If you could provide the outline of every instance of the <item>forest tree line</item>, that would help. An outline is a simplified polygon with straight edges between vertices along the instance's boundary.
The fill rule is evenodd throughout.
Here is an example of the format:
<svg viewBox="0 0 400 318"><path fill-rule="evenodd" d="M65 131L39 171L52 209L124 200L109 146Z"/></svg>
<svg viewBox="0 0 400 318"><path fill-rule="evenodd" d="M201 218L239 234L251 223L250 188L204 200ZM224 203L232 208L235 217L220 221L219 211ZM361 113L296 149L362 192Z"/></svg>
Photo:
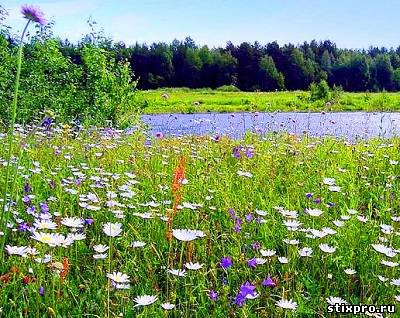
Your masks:
<svg viewBox="0 0 400 318"><path fill-rule="evenodd" d="M228 42L225 47L213 48L197 45L191 38L187 38L183 41L175 40L171 43L136 44L128 47L122 42L103 41L102 45L107 50L113 52L118 60L126 59L130 62L132 70L138 81L138 89L153 89L163 87L216 88L226 85L232 85L244 91L304 90L308 89L311 83L326 80L331 87L336 86L346 91L395 91L400 90L400 47L396 49L391 49L371 47L367 50L360 50L340 49L331 41L316 42L315 40L298 45L288 44L281 46L276 42L269 43L265 45L244 42L238 45ZM69 57L76 63L80 62L80 45L74 45L66 41L60 41L60 48L64 55Z"/></svg>
<svg viewBox="0 0 400 318"><path fill-rule="evenodd" d="M114 42L101 31L96 31L96 23L89 20L89 25L92 31L76 44L55 37L52 32L52 23L42 30L38 30L26 47L26 53L38 42L53 41L62 55L78 66L82 64L84 47L89 44L105 50L117 61L129 61L132 73L138 81L137 87L141 89L152 89L164 87L215 88L227 85L232 85L243 91L307 90L311 84L326 80L331 87L340 87L346 91L400 91L400 49L371 47L367 49L346 49L338 48L335 43L328 40L320 42L315 40L296 45L290 43L282 46L275 42L265 44L244 42L237 45L229 42L223 47L212 48L198 45L189 37L182 41L176 40L169 44L162 42L149 45L137 43L129 46L122 42ZM4 25L6 11L0 5L0 36L7 40L10 48L17 46L18 38L12 35L9 27Z"/></svg>

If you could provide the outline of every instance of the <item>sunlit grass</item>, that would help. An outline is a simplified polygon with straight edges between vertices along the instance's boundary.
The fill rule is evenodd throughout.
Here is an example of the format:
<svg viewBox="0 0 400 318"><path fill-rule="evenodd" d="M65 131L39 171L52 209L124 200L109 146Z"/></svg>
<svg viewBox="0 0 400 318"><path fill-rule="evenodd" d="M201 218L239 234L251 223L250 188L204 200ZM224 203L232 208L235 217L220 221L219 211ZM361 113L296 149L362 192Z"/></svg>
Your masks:
<svg viewBox="0 0 400 318"><path fill-rule="evenodd" d="M400 139L362 141L351 143L342 140L276 135L261 137L248 134L243 140L234 140L224 137L216 141L209 137L149 138L139 132L129 136L112 130L84 131L78 134L67 129L40 129L24 141L18 136L13 153L18 159L18 175L15 181L15 192L10 194L12 218L9 222L8 246L35 246L39 255L7 256L0 266L1 306L5 317L118 317L208 317L301 317L326 316L327 297L338 296L353 304L394 304L399 291L392 281L399 278L397 265L391 267L380 263L383 259L395 263L399 262L399 179ZM166 217L170 215L174 198L171 190L174 173L181 159L185 158L182 198L172 222L172 228L204 231L205 236L186 242L176 239L168 240ZM32 239L29 230L23 231L23 225L33 231L64 234L85 234L84 238L56 247ZM247 281L255 286L256 299L247 299L241 307L236 303L240 287ZM129 275L127 289L115 289L105 275L114 271ZM108 222L122 224L122 232L114 237L106 236L102 226ZM85 220L85 226L74 229L61 224L64 218L73 216ZM199 270L186 269L185 277L174 276L167 270L184 269L187 262L204 264ZM144 295L158 296L151 305L134 307L133 298ZM57 225L55 230L32 228L39 219L50 219ZM297 302L296 311L280 309L275 303L283 298ZM371 244L381 244L392 247L392 258L376 252ZM94 259L93 245L108 245L103 259ZM294 220L295 213L289 211L297 211L300 227L289 230L283 221ZM261 286L267 275L276 280L276 288ZM233 264L230 268L222 269L220 262L223 257L231 257ZM323 252L319 244L327 244L337 249L331 254ZM310 257L300 256L299 251L306 247L313 249ZM168 311L160 306L168 301L176 307ZM275 250L276 256L264 256L262 250ZM254 269L250 265L253 258L262 259ZM209 298L211 289L219 295L216 301ZM47 255L47 264L34 261ZM322 210L322 215L317 211L305 212L306 208ZM388 278L386 282L379 281L378 275ZM354 274L345 273L347 269L355 270Z"/></svg>
<svg viewBox="0 0 400 318"><path fill-rule="evenodd" d="M309 102L309 92L296 91L292 92L224 92L207 89L167 89L139 91L136 96L139 105L144 108L144 112L149 114L160 113L185 113L208 112L216 112L265 111L269 112L280 111L292 111L296 112L321 111L396 111L400 110L400 93L344 93L334 102L328 105L323 101Z"/></svg>

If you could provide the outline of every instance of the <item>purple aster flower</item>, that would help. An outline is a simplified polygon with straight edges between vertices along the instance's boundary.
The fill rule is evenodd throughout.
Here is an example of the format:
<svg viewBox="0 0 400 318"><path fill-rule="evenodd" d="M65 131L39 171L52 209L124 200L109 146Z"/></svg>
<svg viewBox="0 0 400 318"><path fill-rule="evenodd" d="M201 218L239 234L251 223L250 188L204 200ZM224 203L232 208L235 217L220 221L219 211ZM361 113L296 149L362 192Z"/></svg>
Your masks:
<svg viewBox="0 0 400 318"><path fill-rule="evenodd" d="M46 117L43 121L42 123L42 127L44 127L48 129L52 123L53 121L50 117Z"/></svg>
<svg viewBox="0 0 400 318"><path fill-rule="evenodd" d="M247 265L251 268L256 268L257 264L257 262L256 258L251 258L253 259L249 259L247 262Z"/></svg>
<svg viewBox="0 0 400 318"><path fill-rule="evenodd" d="M146 139L145 143L143 144L146 146L151 146L151 140L150 139Z"/></svg>
<svg viewBox="0 0 400 318"><path fill-rule="evenodd" d="M247 148L246 152L245 154L247 158L253 158L254 154L254 149L252 148Z"/></svg>
<svg viewBox="0 0 400 318"><path fill-rule="evenodd" d="M241 231L241 227L239 223L236 223L233 228L234 232L239 233Z"/></svg>
<svg viewBox="0 0 400 318"><path fill-rule="evenodd" d="M31 190L32 190L30 185L28 184L30 183L25 183L24 186L24 192L27 193L31 192Z"/></svg>
<svg viewBox="0 0 400 318"><path fill-rule="evenodd" d="M236 217L235 210L231 208L228 210L228 212L233 220L237 218Z"/></svg>
<svg viewBox="0 0 400 318"><path fill-rule="evenodd" d="M305 196L308 200L309 199L313 196L313 193L306 193Z"/></svg>
<svg viewBox="0 0 400 318"><path fill-rule="evenodd" d="M256 219L256 223L261 224L262 219L260 218L262 217L257 217Z"/></svg>
<svg viewBox="0 0 400 318"><path fill-rule="evenodd" d="M29 196L28 195L24 195L22 199L23 203L28 204L30 204L31 200Z"/></svg>
<svg viewBox="0 0 400 318"><path fill-rule="evenodd" d="M21 8L21 12L24 16L25 18L29 20L41 24L39 25L43 25L47 24L47 20L45 18L43 13L39 8L29 5L23 5Z"/></svg>
<svg viewBox="0 0 400 318"><path fill-rule="evenodd" d="M210 290L209 294L209 298L214 301L216 302L218 299L218 293L213 290Z"/></svg>
<svg viewBox="0 0 400 318"><path fill-rule="evenodd" d="M236 159L240 159L241 155L240 152L240 148L239 146L235 146L232 151L233 158L234 156Z"/></svg>
<svg viewBox="0 0 400 318"><path fill-rule="evenodd" d="M25 222L23 222L18 225L18 230L22 232L24 232L28 230L29 228L28 224Z"/></svg>
<svg viewBox="0 0 400 318"><path fill-rule="evenodd" d="M44 287L41 286L39 289L39 294L42 296L44 296L45 290L44 291Z"/></svg>
<svg viewBox="0 0 400 318"><path fill-rule="evenodd" d="M31 206L27 208L27 213L33 215L35 213L36 209L34 206Z"/></svg>
<svg viewBox="0 0 400 318"><path fill-rule="evenodd" d="M321 203L321 199L319 198L317 198L312 201L316 204L320 204Z"/></svg>
<svg viewBox="0 0 400 318"><path fill-rule="evenodd" d="M212 137L212 141L213 140L217 142L220 141L221 137L220 135L216 135Z"/></svg>
<svg viewBox="0 0 400 318"><path fill-rule="evenodd" d="M255 292L256 286L251 284L249 281L246 281L246 283L241 285L240 290L240 294L242 294L245 298L248 295L254 296L255 294Z"/></svg>
<svg viewBox="0 0 400 318"><path fill-rule="evenodd" d="M235 298L235 301L234 302L237 306L242 307L246 299L246 297L242 294L239 292Z"/></svg>
<svg viewBox="0 0 400 318"><path fill-rule="evenodd" d="M224 269L226 269L232 266L233 263L231 257L223 257L225 258L221 258L220 262L220 266Z"/></svg>
<svg viewBox="0 0 400 318"><path fill-rule="evenodd" d="M162 132L158 132L155 134L156 138L162 139L164 136Z"/></svg>
<svg viewBox="0 0 400 318"><path fill-rule="evenodd" d="M250 223L253 219L253 215L251 214L247 214L245 217L246 221Z"/></svg>
<svg viewBox="0 0 400 318"><path fill-rule="evenodd" d="M269 287L273 288L276 287L276 283L268 274L267 278L265 278L261 284L264 287Z"/></svg>
<svg viewBox="0 0 400 318"><path fill-rule="evenodd" d="M80 186L83 180L82 178L77 178L75 182L76 185L79 186Z"/></svg>
<svg viewBox="0 0 400 318"><path fill-rule="evenodd" d="M47 203L46 202L43 202L39 203L40 208L41 212L41 213L46 214L49 212L49 208Z"/></svg>
<svg viewBox="0 0 400 318"><path fill-rule="evenodd" d="M49 183L50 188L54 189L56 186L56 184L54 180L50 180Z"/></svg>
<svg viewBox="0 0 400 318"><path fill-rule="evenodd" d="M261 244L260 243L256 241L257 242L253 242L251 245L253 250L259 250L261 248Z"/></svg>
<svg viewBox="0 0 400 318"><path fill-rule="evenodd" d="M85 225L89 225L89 226L93 224L94 220L90 218L86 218L88 219L85 219Z"/></svg>

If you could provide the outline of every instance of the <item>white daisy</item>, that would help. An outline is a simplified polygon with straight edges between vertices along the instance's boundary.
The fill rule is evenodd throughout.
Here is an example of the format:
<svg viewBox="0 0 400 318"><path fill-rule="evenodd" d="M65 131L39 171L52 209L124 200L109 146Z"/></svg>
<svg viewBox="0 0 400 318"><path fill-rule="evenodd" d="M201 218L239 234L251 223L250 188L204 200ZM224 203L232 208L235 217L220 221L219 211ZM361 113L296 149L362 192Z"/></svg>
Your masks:
<svg viewBox="0 0 400 318"><path fill-rule="evenodd" d="M72 217L67 217L62 219L61 224L62 224L68 227L75 228L82 228L84 225L84 220L80 218Z"/></svg>
<svg viewBox="0 0 400 318"><path fill-rule="evenodd" d="M177 269L169 269L168 272L175 276L181 277L185 277L186 276L186 272L185 270Z"/></svg>
<svg viewBox="0 0 400 318"><path fill-rule="evenodd" d="M276 253L276 251L274 250L269 249L267 250L260 250L261 255L264 257L271 257L275 255Z"/></svg>
<svg viewBox="0 0 400 318"><path fill-rule="evenodd" d="M137 296L134 300L134 302L137 304L133 307L144 306L150 305L157 301L158 297L156 296L148 295L144 295L142 296Z"/></svg>
<svg viewBox="0 0 400 318"><path fill-rule="evenodd" d="M333 178L324 178L323 181L324 184L327 185L332 186L336 184L336 180Z"/></svg>
<svg viewBox="0 0 400 318"><path fill-rule="evenodd" d="M320 244L319 247L323 252L328 253L334 253L336 251L336 247L331 246L327 244Z"/></svg>
<svg viewBox="0 0 400 318"><path fill-rule="evenodd" d="M348 268L349 269L345 269L344 272L349 275L353 275L357 273L354 269Z"/></svg>
<svg viewBox="0 0 400 318"><path fill-rule="evenodd" d="M191 241L195 239L200 238L205 236L204 232L198 230L182 229L173 229L173 236L177 239L181 241Z"/></svg>
<svg viewBox="0 0 400 318"><path fill-rule="evenodd" d="M95 259L105 259L109 256L106 254L94 254L93 257Z"/></svg>
<svg viewBox="0 0 400 318"><path fill-rule="evenodd" d="M256 258L256 261L257 265L261 265L265 264L268 260L264 258Z"/></svg>
<svg viewBox="0 0 400 318"><path fill-rule="evenodd" d="M313 249L309 247L305 247L301 249L298 252L301 258L302 257L311 257L312 251L313 253Z"/></svg>
<svg viewBox="0 0 400 318"><path fill-rule="evenodd" d="M383 260L382 259L381 264L385 265L389 267L396 267L400 264L398 263L389 261Z"/></svg>
<svg viewBox="0 0 400 318"><path fill-rule="evenodd" d="M305 209L305 213L311 216L315 216L316 217L320 216L323 212L322 210L318 209L307 209L309 208Z"/></svg>
<svg viewBox="0 0 400 318"><path fill-rule="evenodd" d="M14 246L6 245L5 249L9 255L18 255L22 257L24 257L28 256L28 247L26 246Z"/></svg>
<svg viewBox="0 0 400 318"><path fill-rule="evenodd" d="M388 247L382 244L372 244L372 246L375 250L376 251L385 255L391 258L397 255L397 253L390 247Z"/></svg>
<svg viewBox="0 0 400 318"><path fill-rule="evenodd" d="M116 283L124 284L129 282L129 276L120 272L115 272L115 271L112 273L107 273L106 277L108 278Z"/></svg>
<svg viewBox="0 0 400 318"><path fill-rule="evenodd" d="M329 191L334 192L341 192L341 187L337 186L330 186L328 187Z"/></svg>
<svg viewBox="0 0 400 318"><path fill-rule="evenodd" d="M57 224L54 222L50 220L39 220L37 218L33 224L33 228L34 227L37 229L43 230L45 229L49 230L53 230L57 228Z"/></svg>
<svg viewBox="0 0 400 318"><path fill-rule="evenodd" d="M133 248L140 248L145 246L146 244L145 242L139 241L133 241L131 245Z"/></svg>
<svg viewBox="0 0 400 318"><path fill-rule="evenodd" d="M340 304L347 304L347 301L339 297L330 296L329 298L326 298L327 303L331 305Z"/></svg>
<svg viewBox="0 0 400 318"><path fill-rule="evenodd" d="M285 257L278 257L278 261L283 264L287 264L288 263L288 259Z"/></svg>
<svg viewBox="0 0 400 318"><path fill-rule="evenodd" d="M192 270L197 270L201 269L204 265L205 264L201 264L197 262L195 263L189 262L184 265L187 269Z"/></svg>
<svg viewBox="0 0 400 318"><path fill-rule="evenodd" d="M112 223L108 222L104 224L103 225L103 231L106 235L111 237L115 237L120 235L122 231L122 224L120 223Z"/></svg>
<svg viewBox="0 0 400 318"><path fill-rule="evenodd" d="M295 310L297 307L297 303L290 300L282 299L276 302L276 304L277 306L282 308L285 309Z"/></svg>
<svg viewBox="0 0 400 318"><path fill-rule="evenodd" d="M94 245L93 248L97 253L102 253L106 252L109 248L109 247L105 245L101 245L102 244L98 245Z"/></svg>
<svg viewBox="0 0 400 318"><path fill-rule="evenodd" d="M168 310L173 310L171 309L175 308L175 305L167 302L168 303L162 303L161 306L163 309Z"/></svg>
<svg viewBox="0 0 400 318"><path fill-rule="evenodd" d="M382 282L386 282L388 279L386 277L379 275L377 276L380 281Z"/></svg>
<svg viewBox="0 0 400 318"><path fill-rule="evenodd" d="M335 220L333 221L334 225L336 225L338 227L343 227L344 226L344 222L339 220Z"/></svg>

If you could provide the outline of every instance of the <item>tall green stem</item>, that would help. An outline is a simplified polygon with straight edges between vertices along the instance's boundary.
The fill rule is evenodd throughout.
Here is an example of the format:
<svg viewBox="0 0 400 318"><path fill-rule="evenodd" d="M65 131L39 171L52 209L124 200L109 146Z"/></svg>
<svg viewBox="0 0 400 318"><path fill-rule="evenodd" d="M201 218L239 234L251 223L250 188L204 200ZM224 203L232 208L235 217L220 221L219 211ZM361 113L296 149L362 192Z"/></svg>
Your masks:
<svg viewBox="0 0 400 318"><path fill-rule="evenodd" d="M17 65L16 81L15 86L13 101L12 105L11 110L10 126L8 136L8 145L7 162L5 180L5 184L3 188L3 199L2 212L0 215L0 225L2 230L4 234L2 239L0 255L1 255L1 261L3 258L3 250L6 239L7 233L7 228L6 223L8 219L7 216L4 220L4 217L7 212L6 210L7 202L6 202L9 183L10 175L10 170L12 150L12 146L14 138L14 128L16 117L17 104L19 87L21 68L22 62L23 44L23 40L28 27L31 21L29 19L22 33L20 42L19 47Z"/></svg>

